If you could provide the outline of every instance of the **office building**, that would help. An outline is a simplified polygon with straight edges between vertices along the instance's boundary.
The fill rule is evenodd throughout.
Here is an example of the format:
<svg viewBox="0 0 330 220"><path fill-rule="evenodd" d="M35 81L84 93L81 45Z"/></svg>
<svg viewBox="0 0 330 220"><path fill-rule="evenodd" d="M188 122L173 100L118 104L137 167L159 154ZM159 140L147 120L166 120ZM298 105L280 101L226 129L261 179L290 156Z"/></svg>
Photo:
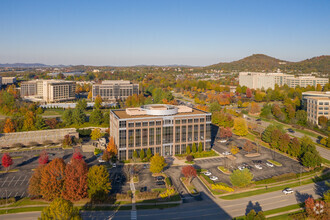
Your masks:
<svg viewBox="0 0 330 220"><path fill-rule="evenodd" d="M34 81L21 82L21 97L28 99L32 101L49 103L56 102L61 102L73 100L75 99L75 90L76 86L75 82L70 81L58 80L32 80Z"/></svg>
<svg viewBox="0 0 330 220"><path fill-rule="evenodd" d="M135 149L140 154L142 148L145 152L150 148L153 154L158 153L163 156L181 154L185 153L188 145L191 147L194 142L198 148L199 143L203 144L203 149L210 149L211 145L211 114L203 111L185 106L177 106L161 104L155 104L151 105L145 105L138 108L128 108L125 110L110 110L110 135L114 138L116 146L118 147L119 160L131 159Z"/></svg>
<svg viewBox="0 0 330 220"><path fill-rule="evenodd" d="M314 124L318 124L318 118L322 116L324 116L330 119L330 98L328 97L307 97L307 120L312 123Z"/></svg>
<svg viewBox="0 0 330 220"><path fill-rule="evenodd" d="M2 85L8 85L16 83L16 77L2 77Z"/></svg>
<svg viewBox="0 0 330 220"><path fill-rule="evenodd" d="M267 89L269 88L274 89L276 84L280 86L287 85L292 88L294 88L297 86L303 87L307 87L308 85L313 86L317 86L319 83L322 87L329 82L329 78L317 78L313 76L306 77L304 76L298 77L294 77L293 75L281 73L270 73L250 72L239 72L239 86L245 86L252 89L263 89L261 88Z"/></svg>
<svg viewBox="0 0 330 220"><path fill-rule="evenodd" d="M307 98L314 97L326 97L330 98L330 91L325 92L319 91L309 91L307 92L303 92L302 94L302 98L301 105L305 111L306 109L307 111Z"/></svg>
<svg viewBox="0 0 330 220"><path fill-rule="evenodd" d="M134 84L129 81L119 80L106 80L99 84L94 84L92 90L92 99L95 100L95 98L99 95L101 96L102 100L107 101L114 101L118 99L125 99L129 96L140 93L139 92L139 86L138 84Z"/></svg>

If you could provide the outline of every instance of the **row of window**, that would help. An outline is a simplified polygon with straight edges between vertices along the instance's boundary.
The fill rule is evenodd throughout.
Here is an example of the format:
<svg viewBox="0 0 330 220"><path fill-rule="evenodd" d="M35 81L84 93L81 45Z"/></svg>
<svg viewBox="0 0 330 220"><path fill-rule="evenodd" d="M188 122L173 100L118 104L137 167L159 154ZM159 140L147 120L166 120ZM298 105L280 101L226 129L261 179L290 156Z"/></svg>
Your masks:
<svg viewBox="0 0 330 220"><path fill-rule="evenodd" d="M128 147L134 147L149 146L165 144L173 143L199 141L199 140L203 141L204 139L208 140L211 138L210 133L211 135L210 124L205 125L201 124L201 125L176 126L175 125L175 129L171 126L165 127L147 128L139 129L119 130L119 148L126 148L126 144L128 143Z"/></svg>
<svg viewBox="0 0 330 220"><path fill-rule="evenodd" d="M163 123L162 122L161 120L156 120L158 121L153 121L135 122L128 122L128 127L130 128L135 127L156 126L154 125L159 126ZM204 118L195 118L193 119L177 119L175 120L175 124L179 124L194 123L199 123L199 122L203 123L205 120ZM119 123L119 127L121 128L125 128L127 126L127 122L125 121L120 121ZM165 119L163 122L164 125L174 124L173 123L174 120ZM211 116L206 116L206 122L207 121L211 121Z"/></svg>

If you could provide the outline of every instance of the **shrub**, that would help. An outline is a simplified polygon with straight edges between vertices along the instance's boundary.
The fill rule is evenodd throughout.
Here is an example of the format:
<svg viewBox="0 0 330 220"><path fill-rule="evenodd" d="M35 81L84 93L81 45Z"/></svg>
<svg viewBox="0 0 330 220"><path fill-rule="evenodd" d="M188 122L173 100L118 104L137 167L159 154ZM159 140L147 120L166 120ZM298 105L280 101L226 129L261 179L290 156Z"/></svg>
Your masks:
<svg viewBox="0 0 330 220"><path fill-rule="evenodd" d="M24 147L24 145L20 143L16 143L11 146L14 148L20 148Z"/></svg>
<svg viewBox="0 0 330 220"><path fill-rule="evenodd" d="M172 186L172 182L170 178L168 177L166 178L165 179L166 184L170 187Z"/></svg>
<svg viewBox="0 0 330 220"><path fill-rule="evenodd" d="M175 190L173 189L167 189L166 191L162 192L159 196L164 199L164 198L169 197L175 193Z"/></svg>
<svg viewBox="0 0 330 220"><path fill-rule="evenodd" d="M191 155L187 155L186 158L186 160L190 162L193 161L194 157Z"/></svg>
<svg viewBox="0 0 330 220"><path fill-rule="evenodd" d="M0 199L0 205L3 205L12 203L16 202L16 199L14 197L8 198L6 202L6 199Z"/></svg>
<svg viewBox="0 0 330 220"><path fill-rule="evenodd" d="M217 190L229 192L233 192L234 190L234 189L228 186L226 186L222 184L212 184L211 186L212 190Z"/></svg>
<svg viewBox="0 0 330 220"><path fill-rule="evenodd" d="M101 149L97 148L95 148L94 151L94 155L97 155L103 152Z"/></svg>

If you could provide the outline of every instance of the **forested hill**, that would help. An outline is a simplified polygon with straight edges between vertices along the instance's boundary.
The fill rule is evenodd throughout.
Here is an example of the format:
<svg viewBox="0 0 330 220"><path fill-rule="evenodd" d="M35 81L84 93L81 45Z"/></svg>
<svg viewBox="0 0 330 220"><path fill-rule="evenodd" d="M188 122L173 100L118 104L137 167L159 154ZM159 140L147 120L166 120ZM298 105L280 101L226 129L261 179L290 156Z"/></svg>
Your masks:
<svg viewBox="0 0 330 220"><path fill-rule="evenodd" d="M319 72L325 74L330 74L330 56L326 55L312 58L297 62L292 62L281 60L262 54L256 54L249 56L240 60L226 63L220 63L211 65L204 68L216 69L220 69L226 72L239 71L264 71L269 72L276 71L278 68L284 72L303 72L301 73Z"/></svg>

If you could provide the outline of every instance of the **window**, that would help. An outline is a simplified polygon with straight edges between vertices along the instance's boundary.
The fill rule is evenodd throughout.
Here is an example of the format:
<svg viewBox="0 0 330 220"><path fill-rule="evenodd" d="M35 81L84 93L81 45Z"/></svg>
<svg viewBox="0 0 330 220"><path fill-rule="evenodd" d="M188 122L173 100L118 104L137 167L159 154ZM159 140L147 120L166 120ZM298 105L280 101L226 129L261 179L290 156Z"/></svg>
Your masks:
<svg viewBox="0 0 330 220"><path fill-rule="evenodd" d="M323 107L319 107L319 110L323 110Z"/></svg>
<svg viewBox="0 0 330 220"><path fill-rule="evenodd" d="M133 150L129 150L128 153L128 159L132 159L133 155Z"/></svg>
<svg viewBox="0 0 330 220"><path fill-rule="evenodd" d="M198 125L194 125L194 141L198 141L198 136L199 130L198 129Z"/></svg>
<svg viewBox="0 0 330 220"><path fill-rule="evenodd" d="M120 130L119 133L119 148L125 148L126 146L126 130Z"/></svg>
<svg viewBox="0 0 330 220"><path fill-rule="evenodd" d="M161 125L161 121L156 121L156 125Z"/></svg>
<svg viewBox="0 0 330 220"><path fill-rule="evenodd" d="M206 126L206 140L209 140L211 137L211 126L212 125L208 124Z"/></svg>
<svg viewBox="0 0 330 220"><path fill-rule="evenodd" d="M163 124L166 125L173 124L173 121L168 119L165 119Z"/></svg>
<svg viewBox="0 0 330 220"><path fill-rule="evenodd" d="M197 119L196 117L194 120L194 123L198 123L199 121L198 117Z"/></svg>
<svg viewBox="0 0 330 220"><path fill-rule="evenodd" d="M121 160L125 160L126 158L126 150L122 150L120 151L119 152L119 159Z"/></svg>
<svg viewBox="0 0 330 220"><path fill-rule="evenodd" d="M148 129L146 128L145 127L142 131L142 144L143 146L147 146L148 144Z"/></svg>
<svg viewBox="0 0 330 220"><path fill-rule="evenodd" d="M192 141L192 125L189 125L188 128L188 141Z"/></svg>
<svg viewBox="0 0 330 220"><path fill-rule="evenodd" d="M181 147L181 154L185 154L186 152L186 144L182 144Z"/></svg>
<svg viewBox="0 0 330 220"><path fill-rule="evenodd" d="M193 119L188 119L188 123L192 123L193 121Z"/></svg>
<svg viewBox="0 0 330 220"><path fill-rule="evenodd" d="M161 154L161 147L156 147L156 154L157 152L160 156Z"/></svg>
<svg viewBox="0 0 330 220"><path fill-rule="evenodd" d="M175 142L180 142L180 126L176 126L175 129Z"/></svg>
<svg viewBox="0 0 330 220"><path fill-rule="evenodd" d="M134 130L129 130L128 133L128 146L130 147L134 147Z"/></svg>
<svg viewBox="0 0 330 220"><path fill-rule="evenodd" d="M161 129L162 128L158 127L156 129L156 145L160 145L161 143Z"/></svg>
<svg viewBox="0 0 330 220"><path fill-rule="evenodd" d="M150 146L154 145L154 136L155 138L154 132L154 128L149 128L149 145L152 145Z"/></svg>
<svg viewBox="0 0 330 220"><path fill-rule="evenodd" d="M135 145L136 147L140 147L141 145L141 129L136 129L135 132Z"/></svg>
<svg viewBox="0 0 330 220"><path fill-rule="evenodd" d="M134 123L132 122L131 121L128 125L128 127L131 127L129 128L134 127Z"/></svg>
<svg viewBox="0 0 330 220"><path fill-rule="evenodd" d="M210 122L211 120L211 115L207 115L206 118L206 122Z"/></svg>
<svg viewBox="0 0 330 220"><path fill-rule="evenodd" d="M148 122L143 122L142 125L144 127L148 126Z"/></svg>
<svg viewBox="0 0 330 220"><path fill-rule="evenodd" d="M200 121L201 123L205 121L204 118L200 118Z"/></svg>
<svg viewBox="0 0 330 220"><path fill-rule="evenodd" d="M180 124L180 119L176 119L175 122L175 124Z"/></svg>
<svg viewBox="0 0 330 220"><path fill-rule="evenodd" d="M320 102L319 105L323 105L323 102Z"/></svg>
<svg viewBox="0 0 330 220"><path fill-rule="evenodd" d="M186 124L187 120L186 119L182 119L182 124Z"/></svg>
<svg viewBox="0 0 330 220"><path fill-rule="evenodd" d="M125 128L126 126L126 121L119 121L119 128Z"/></svg>
<svg viewBox="0 0 330 220"><path fill-rule="evenodd" d="M149 126L154 126L155 124L155 122L154 121L150 121L149 124Z"/></svg>
<svg viewBox="0 0 330 220"><path fill-rule="evenodd" d="M167 126L169 127L163 127L163 144L173 143L173 127L171 126Z"/></svg>
<svg viewBox="0 0 330 220"><path fill-rule="evenodd" d="M200 126L200 130L199 128L200 132L200 140L204 140L204 126L202 123Z"/></svg>
<svg viewBox="0 0 330 220"><path fill-rule="evenodd" d="M141 122L136 122L135 125L135 127L141 127Z"/></svg>
<svg viewBox="0 0 330 220"><path fill-rule="evenodd" d="M186 126L182 126L182 132L181 141L184 142L186 141Z"/></svg>
<svg viewBox="0 0 330 220"><path fill-rule="evenodd" d="M175 145L175 155L180 154L180 145Z"/></svg>

